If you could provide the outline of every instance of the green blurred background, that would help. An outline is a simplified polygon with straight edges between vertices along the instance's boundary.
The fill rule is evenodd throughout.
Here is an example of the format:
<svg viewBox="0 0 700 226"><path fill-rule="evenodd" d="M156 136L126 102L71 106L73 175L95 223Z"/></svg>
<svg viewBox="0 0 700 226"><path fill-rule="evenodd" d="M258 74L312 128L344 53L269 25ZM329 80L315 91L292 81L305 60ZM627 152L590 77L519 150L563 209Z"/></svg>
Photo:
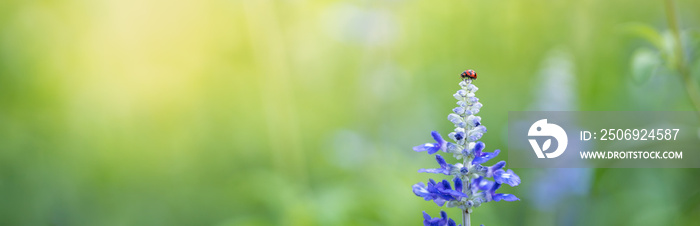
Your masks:
<svg viewBox="0 0 700 226"><path fill-rule="evenodd" d="M471 68L478 72L483 122L490 130L483 138L488 150L503 149L499 160L507 159L507 111L540 110L630 111L637 110L694 110L679 76L659 65L650 76L633 76L632 59L636 49L653 46L624 28L630 23L640 23L667 34L668 25L663 1L609 0L555 1L475 0L422 1L410 0L307 1L235 0L188 1L138 0L0 0L0 225L421 225L423 209L435 216L441 208L412 195L411 184L440 176L417 173L417 169L436 166L433 158L410 148L429 141L431 129L446 134L453 128L446 118L455 104L451 96L458 88L458 72ZM490 225L693 225L700 221L700 170L692 169L578 169L568 170L514 169L522 176L522 186L502 190L518 195L522 202L489 203L475 210L471 223ZM700 27L700 1L684 0L676 2L682 30ZM688 44L685 48L692 64L694 47ZM460 220L459 210L448 209L448 215Z"/></svg>

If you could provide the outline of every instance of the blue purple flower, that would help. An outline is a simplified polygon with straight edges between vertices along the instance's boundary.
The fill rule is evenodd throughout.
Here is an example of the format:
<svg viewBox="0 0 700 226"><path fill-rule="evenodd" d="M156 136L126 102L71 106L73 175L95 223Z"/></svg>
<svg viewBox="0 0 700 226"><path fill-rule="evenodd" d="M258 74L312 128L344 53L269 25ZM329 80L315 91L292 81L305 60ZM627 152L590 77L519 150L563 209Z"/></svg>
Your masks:
<svg viewBox="0 0 700 226"><path fill-rule="evenodd" d="M418 172L441 174L453 176L452 183L446 179L438 182L430 178L427 184L422 182L413 185L414 194L427 200L435 202L438 206L457 207L463 210L465 215L471 213L473 208L477 207L484 203L492 201L515 201L520 199L512 194L496 193L503 183L512 186L518 186L521 182L520 177L510 169L504 170L506 162L502 161L490 166L481 165L500 155L500 150L496 149L492 152L485 152L485 144L479 140L488 131L482 123L482 118L476 115L483 105L479 101L475 94L478 89L475 85L471 84L472 79L465 79L459 83L461 88L452 96L457 99L457 105L446 118L455 125L455 130L447 135L454 143L445 141L436 130L431 133L436 143L428 143L412 148L418 152L427 151L429 155L441 151L452 154L457 159L462 159L463 163L450 164L439 154L435 156L439 168L420 169ZM439 218L432 218L424 212L424 225L455 225L454 221L448 218L444 210Z"/></svg>

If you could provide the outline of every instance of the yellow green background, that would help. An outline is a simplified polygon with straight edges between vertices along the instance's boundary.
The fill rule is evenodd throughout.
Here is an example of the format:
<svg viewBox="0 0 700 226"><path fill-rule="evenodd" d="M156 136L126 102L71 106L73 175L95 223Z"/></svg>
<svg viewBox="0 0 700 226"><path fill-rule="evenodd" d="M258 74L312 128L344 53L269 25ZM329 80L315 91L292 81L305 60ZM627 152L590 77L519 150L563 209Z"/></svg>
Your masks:
<svg viewBox="0 0 700 226"><path fill-rule="evenodd" d="M419 168L436 167L433 157L410 150L413 146L432 141L428 133L435 129L446 135L453 127L446 118L455 104L451 96L458 88L459 72L473 68L478 74L479 97L484 106L479 114L489 131L483 138L489 152L498 147L503 151L497 160L507 160L507 111L537 110L543 104L555 109L561 104L543 101L545 85L547 70L550 56L566 56L573 79L559 86L569 110L608 111L693 110L678 76L661 68L648 80L635 80L630 67L633 51L651 44L624 30L629 23L641 23L665 33L668 27L663 1L611 0L556 1L476 0L370 0L342 1L288 0L219 0L195 1L124 0L0 0L0 225L421 225L423 209L435 217L441 208L412 194L411 184L442 176L416 173ZM697 169L588 169L589 176L579 179L585 191L561 197L552 204L536 205L537 179L550 177L540 169L513 169L522 177L522 186L502 189L518 196L522 201L489 203L475 210L471 224L500 225L691 225L700 221L700 183ZM700 1L682 0L677 2L682 29L700 28ZM459 210L443 208L458 221ZM686 47L691 62L694 48Z"/></svg>

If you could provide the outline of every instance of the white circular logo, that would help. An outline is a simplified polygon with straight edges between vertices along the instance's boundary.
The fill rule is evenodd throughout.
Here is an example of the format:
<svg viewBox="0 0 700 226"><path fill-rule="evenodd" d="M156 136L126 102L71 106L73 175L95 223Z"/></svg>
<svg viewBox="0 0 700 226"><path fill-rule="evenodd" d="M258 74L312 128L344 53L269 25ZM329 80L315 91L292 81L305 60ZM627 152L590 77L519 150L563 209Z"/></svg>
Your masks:
<svg viewBox="0 0 700 226"><path fill-rule="evenodd" d="M547 119L542 119L535 122L530 128L528 132L528 136L545 136L552 137L557 140L558 145L557 149L553 152L549 153L543 153L550 148L551 144L551 139L547 139L540 148L540 146L535 139L528 139L534 151L538 158L555 158L563 154L567 146L568 142L568 138L565 131L559 126L555 124L547 123Z"/></svg>

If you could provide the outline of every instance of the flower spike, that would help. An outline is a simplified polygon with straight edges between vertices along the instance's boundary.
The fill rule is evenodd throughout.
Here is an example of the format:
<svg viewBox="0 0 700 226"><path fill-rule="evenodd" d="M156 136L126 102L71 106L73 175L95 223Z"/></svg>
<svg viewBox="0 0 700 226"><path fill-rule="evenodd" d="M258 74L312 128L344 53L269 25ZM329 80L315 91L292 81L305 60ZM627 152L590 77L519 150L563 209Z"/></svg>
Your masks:
<svg viewBox="0 0 700 226"><path fill-rule="evenodd" d="M471 82L477 78L474 70L468 70L460 76L464 79L459 84L461 88L453 94L458 106L452 109L447 118L455 127L454 131L449 133L448 137L452 139L454 143L445 141L437 131L432 131L431 135L436 143L427 143L413 147L413 151L420 152L425 151L432 155L439 151L450 153L457 159L461 159L463 163L449 164L442 155L436 154L435 158L440 168L419 169L418 172L441 174L453 176L452 181L444 180L437 182L430 178L427 184L422 182L412 185L413 193L427 201L432 201L439 206L445 206L449 208L456 207L462 209L463 217L463 225L469 225L468 216L477 207L484 203L495 201L516 201L521 199L512 194L496 193L503 183L512 186L518 186L521 182L521 178L510 169L504 169L506 162L500 161L490 166L481 165L496 157L500 154L500 150L496 149L492 152L485 152L485 144L479 141L488 130L482 123L483 118L476 115L483 106L474 93L479 89ZM456 222L448 217L442 210L439 218L433 218L424 211L424 226L456 226Z"/></svg>

